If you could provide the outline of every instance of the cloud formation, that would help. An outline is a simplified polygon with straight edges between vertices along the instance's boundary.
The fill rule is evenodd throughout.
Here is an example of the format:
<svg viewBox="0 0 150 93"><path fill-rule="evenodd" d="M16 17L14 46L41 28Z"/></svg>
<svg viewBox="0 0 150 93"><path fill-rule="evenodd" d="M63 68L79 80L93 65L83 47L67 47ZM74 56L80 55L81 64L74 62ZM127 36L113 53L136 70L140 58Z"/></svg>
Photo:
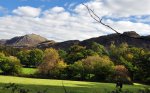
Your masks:
<svg viewBox="0 0 150 93"><path fill-rule="evenodd" d="M150 1L148 0L139 0L141 1L133 0L105 0L105 4L104 2L106 8L108 8L112 13L112 15L115 14L113 15L124 16L139 15L139 16L142 15L150 15Z"/></svg>
<svg viewBox="0 0 150 93"><path fill-rule="evenodd" d="M56 6L46 10L42 10L41 8L37 8L29 6L21 6L11 12L15 14L16 15L9 15L1 17L0 18L0 32L1 36L0 37L2 39L10 38L16 36L17 36L34 33L45 37L51 40L61 41L79 39L77 40L82 40L103 35L109 34L114 32L107 28L97 23L91 18L86 9L82 4L78 4L73 8L71 12L67 11L68 10L62 7ZM137 2L137 0L125 0L127 1L119 0L91 0L88 2L84 4L86 4L94 10L100 17L104 17L103 21L116 29L121 33L125 31L135 31L140 34L142 35L146 35L150 34L150 25L148 24L143 23L142 21L146 20L141 17L141 16L150 14L150 0L141 0ZM124 17L128 19L132 16L136 16L135 18L139 17L138 18L139 22L134 22L130 20L121 20L117 21L113 19L117 18L121 18ZM146 4L142 7L139 7L142 5L140 4ZM107 17L109 18L104 18Z"/></svg>
<svg viewBox="0 0 150 93"><path fill-rule="evenodd" d="M18 8L13 10L12 12L17 15L20 16L34 17L36 17L40 15L41 11L41 9L40 8L36 8L28 6L20 6L22 7L18 7Z"/></svg>

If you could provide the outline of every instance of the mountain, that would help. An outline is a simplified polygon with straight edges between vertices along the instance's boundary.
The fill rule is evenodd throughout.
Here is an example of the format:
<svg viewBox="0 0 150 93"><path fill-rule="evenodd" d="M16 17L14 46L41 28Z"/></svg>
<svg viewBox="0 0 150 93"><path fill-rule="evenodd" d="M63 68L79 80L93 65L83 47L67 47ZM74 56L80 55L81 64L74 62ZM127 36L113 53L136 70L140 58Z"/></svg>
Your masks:
<svg viewBox="0 0 150 93"><path fill-rule="evenodd" d="M0 41L0 45L4 45L5 44L7 40L3 39L1 40Z"/></svg>
<svg viewBox="0 0 150 93"><path fill-rule="evenodd" d="M122 34L112 34L98 37L87 39L82 41L76 40L72 40L61 42L56 42L52 40L48 40L45 38L35 34L31 34L23 36L17 37L15 37L9 40L0 40L0 44L8 46L19 47L19 48L26 47L35 47L43 49L52 47L53 48L58 49L62 49L66 50L71 46L77 44L84 46L87 46L85 47L90 48L92 43L95 42L96 42L103 45L107 48L108 47L113 43L117 46L121 44L122 43L126 43L130 46L133 46L142 48L150 50L150 35L146 36L141 36L135 32L133 31L129 31L131 32L125 32Z"/></svg>
<svg viewBox="0 0 150 93"><path fill-rule="evenodd" d="M5 43L2 43L7 46L21 47L31 47L35 46L40 43L46 41L47 41L47 39L43 37L39 36L41 35L31 34L29 34L27 35L15 37L9 40L6 40Z"/></svg>
<svg viewBox="0 0 150 93"><path fill-rule="evenodd" d="M141 36L135 32L133 31L129 31L131 32L125 32L122 34L112 34L103 36L92 38L85 40L81 41L77 40L66 41L52 44L46 47L52 47L58 49L62 49L66 50L67 49L71 46L75 44L80 44L78 45L87 46L85 47L90 48L92 43L95 42L96 42L103 45L107 48L108 47L113 43L117 46L121 44L122 43L126 43L130 46L136 46L134 47L144 48L150 50L150 35L148 36Z"/></svg>
<svg viewBox="0 0 150 93"><path fill-rule="evenodd" d="M57 49L61 49L66 50L71 46L77 44L81 43L80 42L79 40L67 40L69 41L59 42L55 42L55 43L51 41L45 42L43 42L37 45L37 48L47 48L51 47Z"/></svg>
<svg viewBox="0 0 150 93"><path fill-rule="evenodd" d="M36 47L41 48L48 48L50 46L54 45L56 42L53 40L49 40L42 42L38 43Z"/></svg>
<svg viewBox="0 0 150 93"><path fill-rule="evenodd" d="M92 42L96 42L101 44L105 46L105 47L109 47L111 44L112 43L113 43L118 46L119 45L122 43L126 43L130 46L133 46L142 48L149 49L150 51L150 36L141 36L135 32L133 31L129 31L131 32L125 32L122 34L112 34L104 36L102 36L98 37L85 40L81 42L80 41L80 45L86 46L89 47Z"/></svg>

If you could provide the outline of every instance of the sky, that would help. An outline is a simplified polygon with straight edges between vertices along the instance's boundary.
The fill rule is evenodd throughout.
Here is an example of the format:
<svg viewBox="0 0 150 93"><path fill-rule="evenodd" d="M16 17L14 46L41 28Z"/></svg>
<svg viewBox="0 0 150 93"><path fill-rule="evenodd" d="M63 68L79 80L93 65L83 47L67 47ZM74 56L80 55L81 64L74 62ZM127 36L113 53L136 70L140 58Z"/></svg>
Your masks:
<svg viewBox="0 0 150 93"><path fill-rule="evenodd" d="M9 39L16 36L21 36L27 34L32 34L32 33L40 35L49 39L50 40L54 40L59 42L69 40L84 40L89 38L96 37L109 34L114 33L112 30L98 23L90 17L90 16L86 8L81 4L83 3L87 5L101 18L103 18L104 23L109 25L115 29L119 32L122 33L126 31L136 31L138 34L143 35L150 35L150 0L0 0L0 39Z"/></svg>

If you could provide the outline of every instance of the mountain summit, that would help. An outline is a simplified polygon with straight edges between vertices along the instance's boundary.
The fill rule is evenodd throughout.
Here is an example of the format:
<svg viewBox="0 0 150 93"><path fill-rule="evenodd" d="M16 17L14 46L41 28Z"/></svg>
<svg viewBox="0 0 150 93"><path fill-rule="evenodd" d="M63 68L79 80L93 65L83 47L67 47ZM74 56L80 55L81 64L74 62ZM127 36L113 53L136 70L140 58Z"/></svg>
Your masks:
<svg viewBox="0 0 150 93"><path fill-rule="evenodd" d="M19 47L31 47L36 45L42 42L47 41L47 39L39 35L33 34L27 34L27 35L16 37L13 38L9 40L6 40L5 45Z"/></svg>

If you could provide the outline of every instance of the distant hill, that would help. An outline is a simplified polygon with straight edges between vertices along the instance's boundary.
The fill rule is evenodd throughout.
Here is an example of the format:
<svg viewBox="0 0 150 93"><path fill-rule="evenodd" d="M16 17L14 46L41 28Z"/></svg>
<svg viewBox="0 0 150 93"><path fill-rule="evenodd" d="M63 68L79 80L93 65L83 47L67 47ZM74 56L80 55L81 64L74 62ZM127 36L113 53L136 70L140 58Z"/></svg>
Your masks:
<svg viewBox="0 0 150 93"><path fill-rule="evenodd" d="M69 40L67 41L61 42L57 42L53 43L55 42L52 43L51 41L45 42L41 42L43 43L38 44L37 48L47 48L51 47L57 49L61 49L66 50L71 46L77 44L81 43L80 42L79 40Z"/></svg>
<svg viewBox="0 0 150 93"><path fill-rule="evenodd" d="M47 39L43 37L39 36L41 35L32 34L28 34L28 35L21 36L12 38L13 39L7 40L3 43L3 44L7 46L21 47L33 47L42 42L47 41Z"/></svg>
<svg viewBox="0 0 150 93"><path fill-rule="evenodd" d="M129 31L131 32L125 32L122 34L112 34L98 37L92 38L85 40L81 41L77 40L72 40L61 42L56 42L52 40L48 40L45 38L38 35L32 34L27 35L18 37L15 37L9 40L0 40L0 44L3 45L18 47L20 48L21 47L34 47L41 48L43 49L52 47L56 49L62 49L66 50L67 49L71 46L75 44L80 44L78 45L87 46L85 47L90 48L92 43L95 42L99 43L103 45L107 48L108 47L113 43L116 45L120 45L122 43L126 43L130 46L133 46L143 48L150 50L150 35L146 36L141 36L135 32L133 31Z"/></svg>
<svg viewBox="0 0 150 93"><path fill-rule="evenodd" d="M4 45L5 44L7 40L3 39L1 40L0 41L0 45Z"/></svg>

